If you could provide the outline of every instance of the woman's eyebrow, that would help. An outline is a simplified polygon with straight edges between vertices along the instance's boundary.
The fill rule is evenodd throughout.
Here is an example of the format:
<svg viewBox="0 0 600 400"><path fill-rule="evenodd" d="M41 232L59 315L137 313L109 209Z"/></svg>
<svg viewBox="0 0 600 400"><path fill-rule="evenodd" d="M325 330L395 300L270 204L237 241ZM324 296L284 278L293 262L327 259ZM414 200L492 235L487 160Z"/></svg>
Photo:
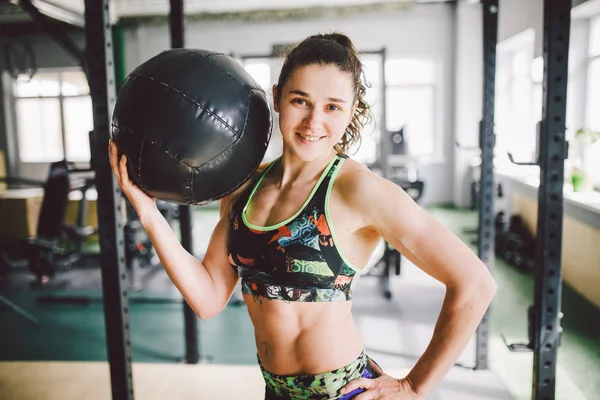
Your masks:
<svg viewBox="0 0 600 400"><path fill-rule="evenodd" d="M307 93L297 89L293 89L295 90L290 90L289 93L291 93L299 95L305 97L310 98L310 95ZM343 99L330 97L329 96L328 100L333 102L342 103L346 103Z"/></svg>

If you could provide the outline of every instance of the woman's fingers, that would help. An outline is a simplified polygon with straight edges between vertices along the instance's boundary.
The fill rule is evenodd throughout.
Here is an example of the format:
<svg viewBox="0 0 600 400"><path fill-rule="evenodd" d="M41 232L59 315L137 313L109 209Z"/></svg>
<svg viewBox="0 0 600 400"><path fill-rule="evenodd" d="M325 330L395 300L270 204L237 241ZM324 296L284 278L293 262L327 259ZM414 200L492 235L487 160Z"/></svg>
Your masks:
<svg viewBox="0 0 600 400"><path fill-rule="evenodd" d="M124 153L119 161L119 171L121 179L122 179L122 183L127 184L129 183L129 180L127 168L127 159Z"/></svg>
<svg viewBox="0 0 600 400"><path fill-rule="evenodd" d="M118 182L120 179L119 175L118 160L118 151L117 147L113 141L112 142L112 138L109 142L109 156L111 168L113 172L117 178Z"/></svg>
<svg viewBox="0 0 600 400"><path fill-rule="evenodd" d="M357 389L361 388L369 390L373 385L375 380L364 378L358 378L353 380L344 386L342 392L340 392L344 394L349 393Z"/></svg>
<svg viewBox="0 0 600 400"><path fill-rule="evenodd" d="M119 159L117 145L111 140L109 144L110 161L113 172L116 177L118 185L122 192L137 210L143 208L154 205L154 199L142 191L129 177L127 168L128 158L123 154Z"/></svg>
<svg viewBox="0 0 600 400"><path fill-rule="evenodd" d="M122 191L125 189L132 183L129 180L127 169L127 157L123 154L119 159L118 153L118 149L112 138L109 143L110 162L113 172L117 178L117 182Z"/></svg>

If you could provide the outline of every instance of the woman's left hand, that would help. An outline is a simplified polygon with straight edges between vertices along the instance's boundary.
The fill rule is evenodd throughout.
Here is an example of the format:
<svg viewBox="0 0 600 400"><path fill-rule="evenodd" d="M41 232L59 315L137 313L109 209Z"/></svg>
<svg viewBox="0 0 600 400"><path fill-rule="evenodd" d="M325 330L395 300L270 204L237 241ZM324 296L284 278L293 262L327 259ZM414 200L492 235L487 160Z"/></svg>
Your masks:
<svg viewBox="0 0 600 400"><path fill-rule="evenodd" d="M352 398L355 400L416 400L420 399L406 379L396 379L385 373L374 363L369 360L369 362L378 377L374 379L360 378L354 380L345 385L343 393L349 393L356 389L363 388L367 390Z"/></svg>

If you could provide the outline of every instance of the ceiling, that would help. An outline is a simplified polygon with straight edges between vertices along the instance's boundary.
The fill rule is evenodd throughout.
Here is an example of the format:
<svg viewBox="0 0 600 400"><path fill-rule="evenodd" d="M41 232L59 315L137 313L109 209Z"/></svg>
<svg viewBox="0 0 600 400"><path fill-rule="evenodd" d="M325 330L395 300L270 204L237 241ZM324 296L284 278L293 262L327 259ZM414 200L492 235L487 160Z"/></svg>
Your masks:
<svg viewBox="0 0 600 400"><path fill-rule="evenodd" d="M335 7L390 3L416 3L420 0L328 0L325 2L322 0L221 0L217 1L213 0L184 0L184 9L186 13L212 13L243 12L269 10L275 10L298 9L316 7L323 7L324 3L328 7ZM115 7L119 16L139 16L155 14L167 14L169 9L169 0L114 0Z"/></svg>
<svg viewBox="0 0 600 400"><path fill-rule="evenodd" d="M322 0L184 0L184 11L186 15L203 14L242 13L246 12L299 9L322 8L326 2ZM165 16L169 14L170 0L109 0L113 18L113 22L121 18L131 18L153 16ZM67 23L81 26L83 22L84 7L84 0L30 0L32 4L44 14ZM409 5L419 3L438 3L449 2L449 0L327 0L326 4L327 8L340 7L389 4ZM20 0L0 1L0 24L22 23L31 21L29 15L19 7Z"/></svg>

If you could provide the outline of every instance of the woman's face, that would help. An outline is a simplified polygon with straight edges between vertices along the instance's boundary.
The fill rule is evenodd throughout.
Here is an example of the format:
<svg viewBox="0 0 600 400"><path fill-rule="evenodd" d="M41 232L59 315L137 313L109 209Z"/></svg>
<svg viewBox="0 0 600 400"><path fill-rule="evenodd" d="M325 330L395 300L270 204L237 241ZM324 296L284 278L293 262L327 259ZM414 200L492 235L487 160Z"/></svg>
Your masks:
<svg viewBox="0 0 600 400"><path fill-rule="evenodd" d="M275 101L275 111L279 113L279 124L286 150L290 151L304 161L310 161L329 154L342 137L353 116L356 105L353 92L352 77L349 72L344 72L334 65L324 65L313 64L295 69L281 91L281 97ZM273 88L274 98L277 99L276 85Z"/></svg>

